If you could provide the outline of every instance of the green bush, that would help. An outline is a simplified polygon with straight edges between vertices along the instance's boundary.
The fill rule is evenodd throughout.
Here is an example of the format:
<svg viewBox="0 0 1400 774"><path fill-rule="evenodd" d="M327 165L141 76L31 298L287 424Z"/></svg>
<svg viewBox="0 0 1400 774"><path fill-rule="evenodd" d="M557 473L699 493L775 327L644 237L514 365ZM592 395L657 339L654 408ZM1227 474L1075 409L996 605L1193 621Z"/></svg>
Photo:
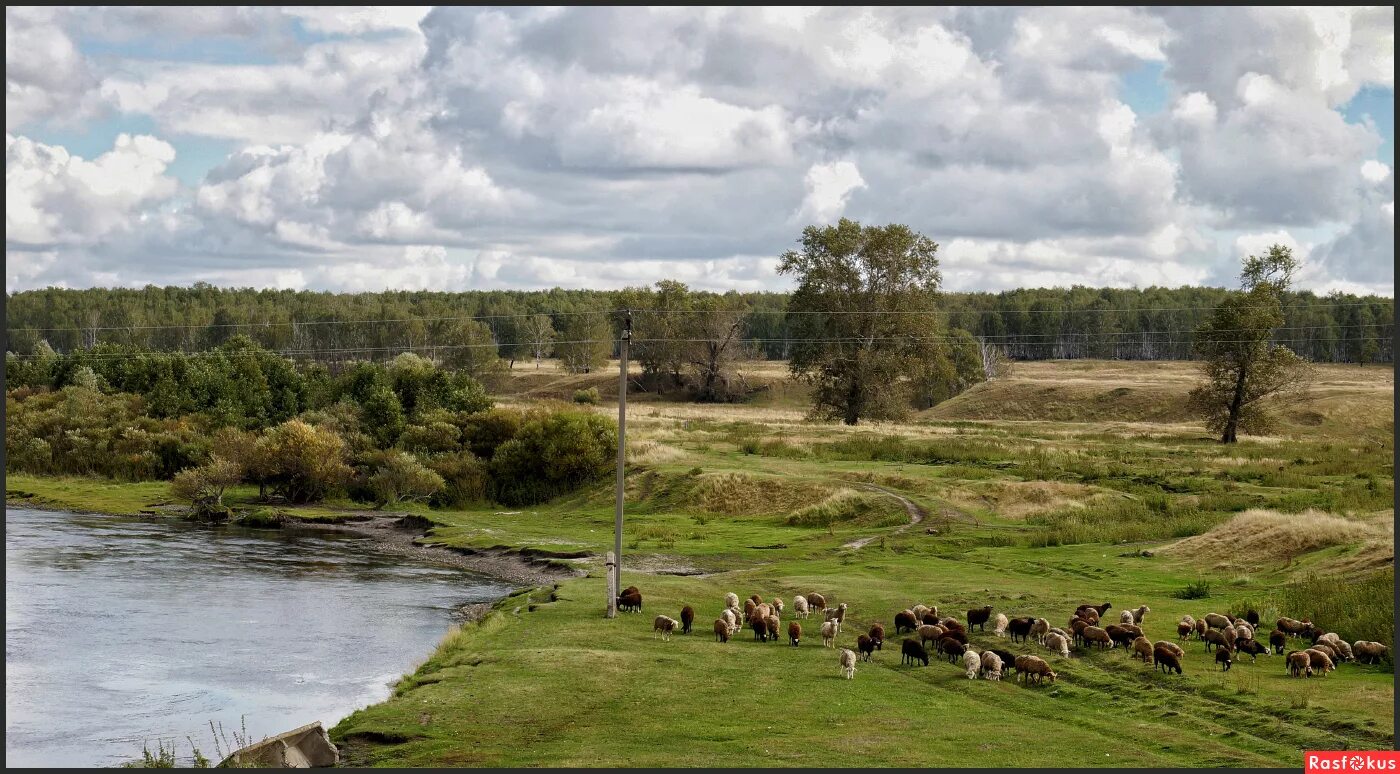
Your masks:
<svg viewBox="0 0 1400 774"><path fill-rule="evenodd" d="M445 488L445 481L440 475L424 466L411 455L400 451L387 453L385 460L367 482L380 506L407 502L427 500Z"/></svg>
<svg viewBox="0 0 1400 774"><path fill-rule="evenodd" d="M573 490L584 484L604 478L611 473L617 440L616 425L612 420L590 412L562 410L554 413L532 416L523 423L515 437L499 446L490 462L496 499L507 506L538 504Z"/></svg>
<svg viewBox="0 0 1400 774"><path fill-rule="evenodd" d="M429 500L430 504L439 507L462 507L486 501L489 497L491 486L489 465L467 450L455 454L440 456L429 461L427 466L444 480L444 487Z"/></svg>
<svg viewBox="0 0 1400 774"><path fill-rule="evenodd" d="M1174 596L1180 599L1189 600L1203 599L1211 597L1211 585L1208 581L1202 580L1198 580L1193 582L1188 583L1186 587L1174 593Z"/></svg>
<svg viewBox="0 0 1400 774"><path fill-rule="evenodd" d="M581 404L597 405L601 399L601 395L596 387L590 387L586 389L577 390L573 396L573 402Z"/></svg>

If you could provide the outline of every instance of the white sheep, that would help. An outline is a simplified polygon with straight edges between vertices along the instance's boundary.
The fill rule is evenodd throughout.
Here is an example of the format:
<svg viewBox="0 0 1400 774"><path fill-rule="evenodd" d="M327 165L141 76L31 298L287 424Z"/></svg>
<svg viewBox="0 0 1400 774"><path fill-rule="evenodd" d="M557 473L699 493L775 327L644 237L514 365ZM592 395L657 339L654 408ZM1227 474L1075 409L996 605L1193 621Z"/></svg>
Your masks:
<svg viewBox="0 0 1400 774"><path fill-rule="evenodd" d="M996 681L1000 681L1003 666L999 656L989 650L980 654L981 666L985 679Z"/></svg>
<svg viewBox="0 0 1400 774"><path fill-rule="evenodd" d="M725 594L725 609L737 609L740 605L737 594L730 592Z"/></svg>
<svg viewBox="0 0 1400 774"><path fill-rule="evenodd" d="M1196 621L1194 617L1186 613L1181 619L1181 623L1186 624L1186 626L1194 630L1196 625Z"/></svg>
<svg viewBox="0 0 1400 774"><path fill-rule="evenodd" d="M782 598L775 598L772 603L776 614L781 614L784 608L784 604Z"/></svg>
<svg viewBox="0 0 1400 774"><path fill-rule="evenodd" d="M670 641L672 632L681 625L679 622L665 615L656 616L654 623L654 632L660 631L663 641Z"/></svg>
<svg viewBox="0 0 1400 774"><path fill-rule="evenodd" d="M968 679L976 679L981 668L981 660L979 656L975 651L967 650L963 656L963 661L965 668L965 674Z"/></svg>
<svg viewBox="0 0 1400 774"><path fill-rule="evenodd" d="M1238 642L1246 642L1254 639L1256 634L1255 628L1243 620L1238 620L1234 626Z"/></svg>
<svg viewBox="0 0 1400 774"><path fill-rule="evenodd" d="M1120 624L1131 624L1135 623L1133 610L1124 610L1120 612Z"/></svg>
<svg viewBox="0 0 1400 774"><path fill-rule="evenodd" d="M810 614L808 602L805 597L798 595L794 597L793 605L794 609L794 616L797 618L806 619Z"/></svg>
<svg viewBox="0 0 1400 774"><path fill-rule="evenodd" d="M823 640L824 647L834 647L834 641L838 633L838 629L839 623L834 620L829 620L824 622L821 628L821 633Z"/></svg>
<svg viewBox="0 0 1400 774"><path fill-rule="evenodd" d="M1046 619L1038 618L1034 622L1030 631L1030 636L1034 638L1039 644L1044 644L1045 640L1045 636L1049 633L1050 625Z"/></svg>
<svg viewBox="0 0 1400 774"><path fill-rule="evenodd" d="M1000 637L1007 637L1006 631L1009 623L1007 616L999 612L995 617L994 632L995 636Z"/></svg>
<svg viewBox="0 0 1400 774"><path fill-rule="evenodd" d="M839 661L840 667L844 677L849 680L853 678L856 668L857 657L855 652L845 648L840 649Z"/></svg>
<svg viewBox="0 0 1400 774"><path fill-rule="evenodd" d="M1056 634L1066 639L1066 641L1071 641L1073 638L1063 629L1053 626L1047 634Z"/></svg>
<svg viewBox="0 0 1400 774"><path fill-rule="evenodd" d="M1140 625L1148 612L1150 612L1150 607L1146 605L1142 605L1134 611L1132 611L1134 620L1130 623L1138 624Z"/></svg>
<svg viewBox="0 0 1400 774"><path fill-rule="evenodd" d="M1057 651L1062 657L1069 658L1069 651L1068 640L1063 635L1052 633L1048 633L1045 638L1044 646L1053 651Z"/></svg>
<svg viewBox="0 0 1400 774"><path fill-rule="evenodd" d="M834 621L836 625L836 632L839 633L848 607L847 603L842 602L837 608L828 608L824 609L824 616L826 621Z"/></svg>
<svg viewBox="0 0 1400 774"><path fill-rule="evenodd" d="M922 604L917 604L910 610L914 615L916 622L921 623L925 614L931 611L931 608Z"/></svg>

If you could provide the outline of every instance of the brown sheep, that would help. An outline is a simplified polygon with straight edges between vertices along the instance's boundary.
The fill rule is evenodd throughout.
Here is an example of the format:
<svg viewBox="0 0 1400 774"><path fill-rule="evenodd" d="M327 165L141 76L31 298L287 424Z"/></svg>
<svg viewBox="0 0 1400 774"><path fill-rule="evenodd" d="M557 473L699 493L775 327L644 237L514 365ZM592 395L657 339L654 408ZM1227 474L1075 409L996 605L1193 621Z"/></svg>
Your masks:
<svg viewBox="0 0 1400 774"><path fill-rule="evenodd" d="M1125 631L1130 633L1135 637L1146 635L1141 626L1134 624L1120 624L1120 627Z"/></svg>
<svg viewBox="0 0 1400 774"><path fill-rule="evenodd" d="M730 635L730 630L727 620L720 618L715 621L713 628L716 640L722 643L728 643Z"/></svg>
<svg viewBox="0 0 1400 774"><path fill-rule="evenodd" d="M1238 634L1233 626L1227 627L1221 631L1226 647L1232 650L1234 649L1238 638Z"/></svg>
<svg viewBox="0 0 1400 774"><path fill-rule="evenodd" d="M1255 662L1257 655L1270 653L1269 648L1258 642L1251 639L1240 643L1238 652L1248 654L1251 659L1251 663Z"/></svg>
<svg viewBox="0 0 1400 774"><path fill-rule="evenodd" d="M918 628L918 621L914 616L913 611L906 610L896 613L894 621L897 635L902 633L907 630L911 632Z"/></svg>
<svg viewBox="0 0 1400 774"><path fill-rule="evenodd" d="M966 633L958 630L953 630L947 631L938 639L947 639L952 640L964 645L967 645L969 641Z"/></svg>
<svg viewBox="0 0 1400 774"><path fill-rule="evenodd" d="M1083 633L1085 629L1089 628L1090 624L1085 620L1081 618L1076 618L1070 624L1071 630L1075 644L1078 645L1083 643Z"/></svg>
<svg viewBox="0 0 1400 774"><path fill-rule="evenodd" d="M1286 645L1286 633L1278 629L1274 629L1270 634L1269 639L1270 646L1274 649L1277 654L1282 654Z"/></svg>
<svg viewBox="0 0 1400 774"><path fill-rule="evenodd" d="M1312 628L1311 620L1305 620L1301 621L1286 617L1282 617L1276 620L1276 628L1291 636L1299 636Z"/></svg>
<svg viewBox="0 0 1400 774"><path fill-rule="evenodd" d="M962 657L967 650L967 646L963 643L957 641L946 635L937 642L938 652L946 656L951 663Z"/></svg>
<svg viewBox="0 0 1400 774"><path fill-rule="evenodd" d="M634 612L642 610L642 598L641 593L632 587L620 594L618 600L618 609L625 612L630 611Z"/></svg>
<svg viewBox="0 0 1400 774"><path fill-rule="evenodd" d="M758 594L754 594L749 598L757 605L763 604L763 598Z"/></svg>
<svg viewBox="0 0 1400 774"><path fill-rule="evenodd" d="M1104 629L1094 626L1088 626L1083 629L1081 636L1086 645L1097 645L1100 649L1107 648L1112 648L1115 644L1113 640Z"/></svg>
<svg viewBox="0 0 1400 774"><path fill-rule="evenodd" d="M1203 637L1204 647L1207 652L1211 651L1213 647L1228 646L1225 635L1219 630L1213 629L1209 629Z"/></svg>
<svg viewBox="0 0 1400 774"><path fill-rule="evenodd" d="M667 616L662 615L655 618L653 632L661 632L663 640L669 640L673 631L679 623Z"/></svg>
<svg viewBox="0 0 1400 774"><path fill-rule="evenodd" d="M1160 669L1169 674L1174 672L1179 675L1183 673L1179 657L1169 649L1160 645L1154 646L1153 655L1154 670Z"/></svg>
<svg viewBox="0 0 1400 774"><path fill-rule="evenodd" d="M754 637L755 641L763 642L767 640L768 633L766 621L760 616L754 615L749 620L750 627L754 633Z"/></svg>
<svg viewBox="0 0 1400 774"><path fill-rule="evenodd" d="M1159 647L1163 648L1180 658L1185 658L1185 651L1178 644L1163 640L1154 642L1153 645L1154 650Z"/></svg>
<svg viewBox="0 0 1400 774"><path fill-rule="evenodd" d="M1223 647L1216 650L1215 660L1216 664L1222 666L1222 671L1229 671L1233 660L1233 651L1228 647Z"/></svg>
<svg viewBox="0 0 1400 774"><path fill-rule="evenodd" d="M872 625L869 631L869 637L873 642L876 650L882 650L882 645L885 634L885 630L882 624L877 623Z"/></svg>
<svg viewBox="0 0 1400 774"><path fill-rule="evenodd" d="M1308 650L1319 650L1329 657L1335 663L1342 660L1336 649L1329 643L1323 641L1319 641L1311 646Z"/></svg>
<svg viewBox="0 0 1400 774"><path fill-rule="evenodd" d="M1183 621L1178 624L1177 628L1179 640L1187 640L1194 630L1194 625L1189 625Z"/></svg>
<svg viewBox="0 0 1400 774"><path fill-rule="evenodd" d="M939 620L938 623L948 630L953 631L966 631L965 625L955 618L950 617L946 617Z"/></svg>
<svg viewBox="0 0 1400 774"><path fill-rule="evenodd" d="M981 631L985 631L985 624L990 618L993 608L990 604L980 608L967 610L967 622L968 628L977 627Z"/></svg>
<svg viewBox="0 0 1400 774"><path fill-rule="evenodd" d="M1131 647L1131 643L1140 636L1140 632L1135 632L1128 629L1123 625L1115 624L1110 624L1103 629L1115 645L1121 645L1125 647Z"/></svg>
<svg viewBox="0 0 1400 774"><path fill-rule="evenodd" d="M792 646L798 647L802 631L800 624L795 620L788 623L788 637Z"/></svg>
<svg viewBox="0 0 1400 774"><path fill-rule="evenodd" d="M1145 665L1151 660L1153 647L1146 637L1138 637L1131 643L1132 653L1134 658L1140 658Z"/></svg>
<svg viewBox="0 0 1400 774"><path fill-rule="evenodd" d="M1204 619L1200 619L1195 622L1195 630L1198 638L1203 636L1208 629L1208 626Z"/></svg>
<svg viewBox="0 0 1400 774"><path fill-rule="evenodd" d="M1232 625L1231 620L1226 616L1216 613L1209 613L1204 616L1204 620L1208 627L1215 629L1223 629Z"/></svg>
<svg viewBox="0 0 1400 774"><path fill-rule="evenodd" d="M1245 619L1251 626L1257 628L1260 621L1260 614L1252 608L1246 611Z"/></svg>
<svg viewBox="0 0 1400 774"><path fill-rule="evenodd" d="M1290 651L1286 658L1286 667L1289 673L1295 678L1312 676L1311 660L1307 653L1302 651Z"/></svg>
<svg viewBox="0 0 1400 774"><path fill-rule="evenodd" d="M774 615L765 616L764 621L768 640L776 642L780 636L781 626L779 619Z"/></svg>
<svg viewBox="0 0 1400 774"><path fill-rule="evenodd" d="M1041 683L1045 677L1049 677L1050 682L1054 683L1056 679L1056 674L1045 660L1036 656L1026 656L1024 662L1019 659L1017 661L1017 670L1025 675L1027 684L1033 676L1037 684Z"/></svg>
<svg viewBox="0 0 1400 774"><path fill-rule="evenodd" d="M1076 614L1081 614L1088 610L1092 610L1096 617L1101 617L1113 606L1108 601L1100 605L1095 605L1087 604L1078 606L1075 611Z"/></svg>
<svg viewBox="0 0 1400 774"><path fill-rule="evenodd" d="M754 612L757 608L757 603L750 599L746 599L744 605L744 614L745 620L751 619Z"/></svg>
<svg viewBox="0 0 1400 774"><path fill-rule="evenodd" d="M806 599L811 610L823 610L826 606L826 601L824 596L818 593L813 592L806 595Z"/></svg>
<svg viewBox="0 0 1400 774"><path fill-rule="evenodd" d="M871 661L873 652L876 648L875 640L871 636L865 635L860 635L857 640L858 651L862 660L867 661Z"/></svg>
<svg viewBox="0 0 1400 774"><path fill-rule="evenodd" d="M691 634L695 614L692 606L685 605L680 613L682 626L682 633L687 635Z"/></svg>
<svg viewBox="0 0 1400 774"><path fill-rule="evenodd" d="M941 626L931 625L923 625L918 628L917 632L920 638L921 644L925 645L931 641L935 642L943 636L946 632Z"/></svg>
<svg viewBox="0 0 1400 774"><path fill-rule="evenodd" d="M923 624L928 625L938 624L940 620L935 612L930 611L924 613L920 620Z"/></svg>
<svg viewBox="0 0 1400 774"><path fill-rule="evenodd" d="M1389 656L1389 648L1384 643L1363 640L1353 643L1353 651L1355 659L1359 662L1374 664L1379 663Z"/></svg>
<svg viewBox="0 0 1400 774"><path fill-rule="evenodd" d="M1328 672L1336 670L1333 662L1323 651L1312 648L1302 652L1308 654L1314 673L1320 672L1324 678Z"/></svg>

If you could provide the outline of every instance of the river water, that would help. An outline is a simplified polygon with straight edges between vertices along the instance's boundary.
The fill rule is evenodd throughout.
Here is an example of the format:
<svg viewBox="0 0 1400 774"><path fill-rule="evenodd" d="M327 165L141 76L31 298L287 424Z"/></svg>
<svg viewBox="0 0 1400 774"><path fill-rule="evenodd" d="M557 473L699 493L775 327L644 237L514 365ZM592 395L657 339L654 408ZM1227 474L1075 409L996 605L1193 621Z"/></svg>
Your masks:
<svg viewBox="0 0 1400 774"><path fill-rule="evenodd" d="M351 711L389 696L391 684L426 658L451 624L453 611L464 603L493 600L509 592L508 586L457 570L378 553L368 538L319 529L257 530L13 508L6 508L6 766L108 766L138 758L144 741L155 751L157 739L177 740L180 756L189 756L189 736L210 759L215 756L210 720L222 725L231 741L243 718L254 741L320 719L328 729Z"/></svg>

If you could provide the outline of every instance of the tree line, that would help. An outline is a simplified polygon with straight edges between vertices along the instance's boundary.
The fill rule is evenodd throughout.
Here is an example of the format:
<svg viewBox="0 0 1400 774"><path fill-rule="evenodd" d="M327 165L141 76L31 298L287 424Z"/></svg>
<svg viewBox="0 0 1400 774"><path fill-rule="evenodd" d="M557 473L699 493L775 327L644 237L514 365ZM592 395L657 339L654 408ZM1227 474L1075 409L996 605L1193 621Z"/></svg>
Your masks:
<svg viewBox="0 0 1400 774"><path fill-rule="evenodd" d="M614 310L633 308L635 352L669 349L647 339L699 338L710 347L660 353L646 365L661 389L670 389L687 370L699 378L701 393L721 394L729 388L706 381L706 358L751 357L789 360L800 347L804 321L788 315L791 293L708 293L665 281L653 287L606 291L589 290L337 293L281 290L222 289L211 286L71 290L51 288L10 294L7 306L8 351L30 356L45 342L57 352L69 352L105 343L125 345L141 351L201 352L242 334L265 348L324 363L390 359L404 350L470 370L499 362L509 369L555 355L575 370L588 371L615 354L622 316ZM973 293L940 292L936 312L944 329L966 331L984 347L994 346L1011 359L1093 358L1163 360L1193 358L1201 325L1232 291L1207 287L1119 289L1076 286ZM1272 338L1312 362L1393 363L1393 300L1385 297L1289 290L1282 296L1283 318Z"/></svg>

